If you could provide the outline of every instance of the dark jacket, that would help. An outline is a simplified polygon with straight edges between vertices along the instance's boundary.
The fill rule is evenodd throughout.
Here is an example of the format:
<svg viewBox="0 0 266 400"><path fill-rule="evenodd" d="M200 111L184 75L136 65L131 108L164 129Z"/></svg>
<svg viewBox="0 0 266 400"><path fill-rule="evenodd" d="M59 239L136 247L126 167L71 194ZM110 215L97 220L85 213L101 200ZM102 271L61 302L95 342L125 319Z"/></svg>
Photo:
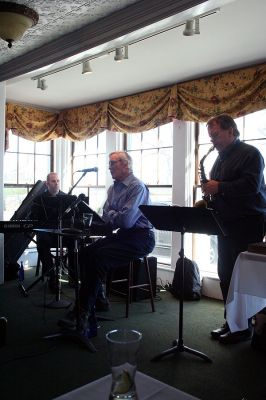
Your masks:
<svg viewBox="0 0 266 400"><path fill-rule="evenodd" d="M211 179L220 181L218 194L214 196L212 206L219 214L223 220L235 220L250 215L266 214L266 190L264 178L264 161L262 156L258 149L237 139L233 144L220 153L216 160L210 173Z"/></svg>

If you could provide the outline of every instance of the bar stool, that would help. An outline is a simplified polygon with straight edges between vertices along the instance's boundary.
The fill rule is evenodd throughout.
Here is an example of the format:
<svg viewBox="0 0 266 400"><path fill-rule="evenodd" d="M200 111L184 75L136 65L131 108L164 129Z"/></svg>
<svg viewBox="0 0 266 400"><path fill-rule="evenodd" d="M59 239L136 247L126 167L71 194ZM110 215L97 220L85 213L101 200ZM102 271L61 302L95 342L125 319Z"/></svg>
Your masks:
<svg viewBox="0 0 266 400"><path fill-rule="evenodd" d="M149 264L148 257L144 256L143 258L138 259L134 259L129 262L127 267L128 269L126 278L117 279L113 279L111 274L107 282L107 296L110 296L111 292L125 296L126 300L126 319L129 315L129 305L132 301L133 290L138 289L148 293L151 305L152 311L153 312L155 311L153 294ZM140 260L143 261L144 266L146 274L146 280L142 283L134 284L134 269L138 264ZM125 282L125 291L114 289L113 285Z"/></svg>

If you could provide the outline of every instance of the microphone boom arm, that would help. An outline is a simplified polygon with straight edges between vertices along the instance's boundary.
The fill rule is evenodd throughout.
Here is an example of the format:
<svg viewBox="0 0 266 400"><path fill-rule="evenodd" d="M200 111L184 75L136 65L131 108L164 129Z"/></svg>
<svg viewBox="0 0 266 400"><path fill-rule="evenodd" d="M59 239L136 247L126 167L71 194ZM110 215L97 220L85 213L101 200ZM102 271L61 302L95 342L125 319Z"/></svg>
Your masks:
<svg viewBox="0 0 266 400"><path fill-rule="evenodd" d="M68 194L71 194L73 190L84 176L85 176L86 172L83 172L83 173L79 179L77 181L72 187L69 191Z"/></svg>

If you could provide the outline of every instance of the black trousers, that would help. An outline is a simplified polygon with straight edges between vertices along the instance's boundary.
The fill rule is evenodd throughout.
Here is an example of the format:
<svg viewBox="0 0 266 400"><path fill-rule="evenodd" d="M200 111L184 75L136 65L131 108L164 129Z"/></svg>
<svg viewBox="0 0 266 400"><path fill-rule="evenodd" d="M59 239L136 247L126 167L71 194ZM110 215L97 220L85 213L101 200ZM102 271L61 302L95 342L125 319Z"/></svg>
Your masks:
<svg viewBox="0 0 266 400"><path fill-rule="evenodd" d="M149 229L122 229L117 232L93 243L86 247L81 249L79 261L80 267L80 274L81 282L79 294L80 306L83 310L88 311L92 314L94 313L96 299L103 279L105 279L107 272L111 270L128 264L130 260L148 255L154 249L155 243L154 232Z"/></svg>
<svg viewBox="0 0 266 400"><path fill-rule="evenodd" d="M264 215L255 215L253 216L248 216L229 222L224 222L224 225L227 236L218 236L218 273L224 304L226 301L227 296L234 266L237 258L240 253L247 250L250 243L262 242L264 235Z"/></svg>

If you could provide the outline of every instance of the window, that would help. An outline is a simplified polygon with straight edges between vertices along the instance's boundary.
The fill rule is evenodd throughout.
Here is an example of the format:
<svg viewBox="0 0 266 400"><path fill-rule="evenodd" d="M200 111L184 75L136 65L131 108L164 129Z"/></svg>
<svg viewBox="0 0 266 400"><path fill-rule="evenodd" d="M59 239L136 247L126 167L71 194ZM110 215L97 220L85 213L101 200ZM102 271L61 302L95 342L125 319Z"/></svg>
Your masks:
<svg viewBox="0 0 266 400"><path fill-rule="evenodd" d="M95 211L99 212L105 199L106 189L105 190L106 180L106 132L103 132L89 139L79 142L72 143L73 165L72 185L82 176L80 175L76 175L77 171L86 168L98 167L98 172L91 172L86 174L75 187L72 193L77 195L83 192L89 199L89 204Z"/></svg>
<svg viewBox="0 0 266 400"><path fill-rule="evenodd" d="M266 128L265 124L266 116L266 109L235 119L237 125L240 133L240 139L258 148L266 161ZM202 273L205 274L217 274L217 236L198 235L194 235L193 248L193 257L197 262ZM207 152L211 145L205 124L198 124L198 133L196 130L196 154L197 156L196 165L199 165L199 162ZM205 172L208 178L210 170L217 155L217 151L213 150L206 158L203 163ZM199 174L195 174L195 201L201 200L202 196L200 185ZM266 178L266 170L264 174ZM206 251L202 251L203 247Z"/></svg>
<svg viewBox="0 0 266 400"><path fill-rule="evenodd" d="M152 203L171 204L172 198L173 146L173 124L169 123L160 127L141 133L126 134L126 150L131 156L133 160L133 170L135 175L139 178L149 187ZM156 230L156 246L153 255L157 257L158 261L163 264L170 265L171 241L171 232L159 231Z"/></svg>
<svg viewBox="0 0 266 400"><path fill-rule="evenodd" d="M12 131L9 131L9 147L4 156L4 220L9 220L20 205L31 189L38 180L45 180L47 175L51 171L52 165L53 142L49 141L43 142L34 142L24 139L13 134Z"/></svg>

